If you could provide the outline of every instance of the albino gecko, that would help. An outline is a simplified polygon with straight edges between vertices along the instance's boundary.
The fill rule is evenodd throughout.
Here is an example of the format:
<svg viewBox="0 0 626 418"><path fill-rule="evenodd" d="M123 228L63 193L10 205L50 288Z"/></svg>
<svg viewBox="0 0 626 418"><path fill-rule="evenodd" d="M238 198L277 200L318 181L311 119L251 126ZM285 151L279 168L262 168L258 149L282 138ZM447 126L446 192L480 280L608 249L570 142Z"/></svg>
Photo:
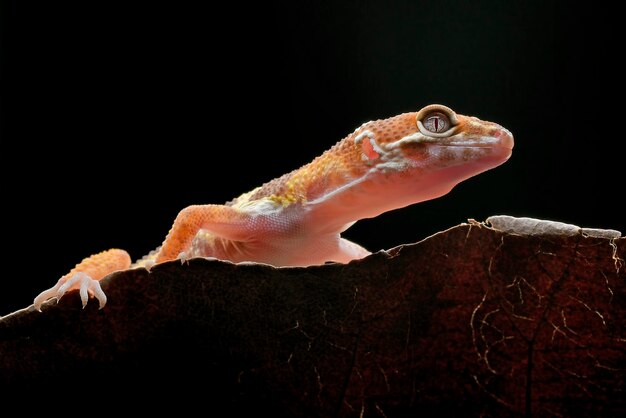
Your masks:
<svg viewBox="0 0 626 418"><path fill-rule="evenodd" d="M178 259L185 260L194 257L213 257L234 262L251 261L280 266L303 266L321 264L327 261L344 262L365 257L370 253L358 244L341 238L340 234L360 219L375 217L384 212L445 195L461 181L502 164L511 156L514 143L512 133L497 124L457 114L445 105L429 105L418 111L365 123L309 164L269 182L223 205L194 205L181 210L162 246L132 265L129 255L124 250L112 249L86 258L52 287L34 298L34 307L39 310L44 301L53 297L60 299L69 289L79 289L84 307L89 296L97 298L101 308L106 304L106 297L98 281L113 271Z"/></svg>

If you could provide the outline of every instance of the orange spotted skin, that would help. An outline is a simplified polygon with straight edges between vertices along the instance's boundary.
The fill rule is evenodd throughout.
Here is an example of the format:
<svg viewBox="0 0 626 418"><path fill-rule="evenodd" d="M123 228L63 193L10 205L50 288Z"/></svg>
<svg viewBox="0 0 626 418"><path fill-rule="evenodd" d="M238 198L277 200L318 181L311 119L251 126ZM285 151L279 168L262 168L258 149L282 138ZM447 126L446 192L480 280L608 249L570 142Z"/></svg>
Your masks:
<svg viewBox="0 0 626 418"><path fill-rule="evenodd" d="M249 201L266 198L286 206L296 203L304 203L320 196L328 189L344 183L346 177L355 177L363 174L367 167L362 163L359 149L355 146L354 142L346 139L340 142L310 163L301 168L263 185L250 195L238 198L234 202L241 203L245 199Z"/></svg>
<svg viewBox="0 0 626 418"><path fill-rule="evenodd" d="M129 255L126 251L119 249L110 249L105 251L98 253L84 259L78 264L67 274L62 278L68 278L77 272L83 272L90 276L93 280L99 280L114 271L129 269L131 263L131 259Z"/></svg>
<svg viewBox="0 0 626 418"><path fill-rule="evenodd" d="M213 257L234 262L260 262L278 266L303 266L323 263L329 261L345 262L367 256L369 252L357 244L343 238L339 235L358 220L374 217L384 212L441 196L449 192L459 182L504 163L512 155L513 135L498 124L458 114L444 105L429 105L418 111L365 123L309 164L269 182L222 205L193 205L182 210L175 220L162 246L132 266L147 266L178 258L183 260L193 257ZM60 281L68 281L74 288L91 286L111 271L128 268L131 260L123 250L109 250L86 259ZM41 293L39 300L52 294L52 289ZM102 307L104 298L102 293L99 299ZM101 294L94 288L96 297Z"/></svg>
<svg viewBox="0 0 626 418"><path fill-rule="evenodd" d="M363 161L363 150L361 146L355 143L356 130L310 163L294 171L269 182L257 189L250 195L244 195L234 201L239 203L241 199L256 200L263 198L268 198L286 206L293 203L301 203L318 198L329 190L345 185L346 179L362 176L369 169L369 165ZM388 119L371 121L361 126L361 128L370 130L382 139L400 138L415 131L415 113L406 113Z"/></svg>

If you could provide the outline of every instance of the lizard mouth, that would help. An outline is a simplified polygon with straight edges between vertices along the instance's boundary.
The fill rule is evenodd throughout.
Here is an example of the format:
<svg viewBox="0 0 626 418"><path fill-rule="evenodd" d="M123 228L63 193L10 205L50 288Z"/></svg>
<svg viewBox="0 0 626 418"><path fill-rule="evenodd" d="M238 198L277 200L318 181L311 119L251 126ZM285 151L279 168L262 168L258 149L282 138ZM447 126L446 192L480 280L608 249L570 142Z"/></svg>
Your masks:
<svg viewBox="0 0 626 418"><path fill-rule="evenodd" d="M504 128L497 131L491 136L481 136L480 138L473 140L464 139L460 140L453 140L440 143L441 146L450 146L466 148L502 148L510 150L514 149L514 141L513 136L510 131L509 131Z"/></svg>

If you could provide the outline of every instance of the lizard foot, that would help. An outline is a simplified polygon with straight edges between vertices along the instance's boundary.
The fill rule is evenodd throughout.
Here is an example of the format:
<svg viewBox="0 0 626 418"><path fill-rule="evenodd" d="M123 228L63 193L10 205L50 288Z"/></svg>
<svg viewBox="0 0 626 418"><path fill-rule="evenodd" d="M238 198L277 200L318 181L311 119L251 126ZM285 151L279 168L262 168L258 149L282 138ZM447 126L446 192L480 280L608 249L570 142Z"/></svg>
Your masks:
<svg viewBox="0 0 626 418"><path fill-rule="evenodd" d="M188 253L183 251L178 254L177 259L180 260L181 264L181 265L187 263L192 257L189 256Z"/></svg>
<svg viewBox="0 0 626 418"><path fill-rule="evenodd" d="M95 297L99 302L99 308L101 309L106 305L107 298L102 289L98 280L94 280L88 275L82 272L77 272L68 277L66 276L60 279L55 286L42 292L35 298L33 303L36 310L41 311L41 305L47 300L56 297L57 303L67 291L74 289L78 289L82 303L83 309L88 301L88 297Z"/></svg>

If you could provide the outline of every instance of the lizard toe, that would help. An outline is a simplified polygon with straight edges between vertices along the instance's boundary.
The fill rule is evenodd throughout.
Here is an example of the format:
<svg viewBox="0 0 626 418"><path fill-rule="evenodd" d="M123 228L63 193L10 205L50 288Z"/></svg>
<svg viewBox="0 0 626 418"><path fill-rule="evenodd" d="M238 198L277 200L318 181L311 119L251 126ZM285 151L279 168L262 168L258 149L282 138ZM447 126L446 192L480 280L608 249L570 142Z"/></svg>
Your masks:
<svg viewBox="0 0 626 418"><path fill-rule="evenodd" d="M41 307L44 302L52 298L58 297L57 296L59 288L63 285L63 281L59 280L54 286L48 289L43 291L37 296L35 298L33 302L34 307L37 311L41 312Z"/></svg>

